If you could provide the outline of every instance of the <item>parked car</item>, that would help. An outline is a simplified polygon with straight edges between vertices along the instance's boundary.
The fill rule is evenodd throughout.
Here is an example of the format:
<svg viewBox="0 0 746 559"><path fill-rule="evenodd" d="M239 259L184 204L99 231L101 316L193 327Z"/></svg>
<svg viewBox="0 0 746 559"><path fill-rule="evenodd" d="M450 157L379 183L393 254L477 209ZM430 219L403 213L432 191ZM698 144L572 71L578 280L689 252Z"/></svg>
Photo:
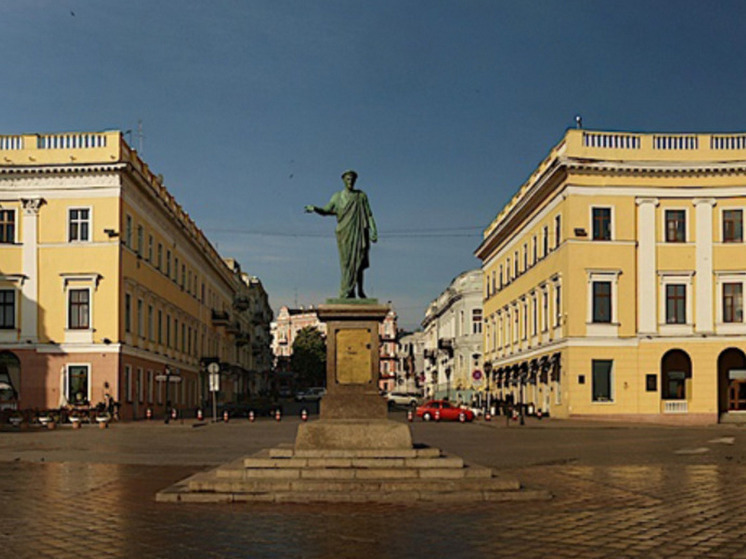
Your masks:
<svg viewBox="0 0 746 559"><path fill-rule="evenodd" d="M306 390L297 392L295 396L295 400L299 402L304 401L308 402L313 401L319 401L326 393L326 389L322 387L313 387Z"/></svg>
<svg viewBox="0 0 746 559"><path fill-rule="evenodd" d="M415 408L419 401L419 395L415 393L403 392L392 392L390 393L385 393L384 397L390 407L395 406L410 407Z"/></svg>
<svg viewBox="0 0 746 559"><path fill-rule="evenodd" d="M469 409L464 409L454 405L448 401L444 400L431 400L416 409L416 417L420 417L425 421L435 420L439 416L440 420L449 421L473 421L475 417L474 412Z"/></svg>

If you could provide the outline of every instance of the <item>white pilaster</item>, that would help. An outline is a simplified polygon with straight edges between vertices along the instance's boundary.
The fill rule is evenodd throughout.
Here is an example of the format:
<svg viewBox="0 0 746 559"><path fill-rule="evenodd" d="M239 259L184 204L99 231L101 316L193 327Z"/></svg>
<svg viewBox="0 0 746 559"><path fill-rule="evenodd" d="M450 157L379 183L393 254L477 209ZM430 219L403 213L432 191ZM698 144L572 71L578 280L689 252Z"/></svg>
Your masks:
<svg viewBox="0 0 746 559"><path fill-rule="evenodd" d="M22 227L22 255L23 273L26 277L21 290L21 341L29 340L35 343L38 339L38 241L37 237L39 209L44 202L42 198L22 199L23 210Z"/></svg>
<svg viewBox="0 0 746 559"><path fill-rule="evenodd" d="M712 198L701 198L692 200L695 206L696 232L696 273L695 280L696 284L695 293L696 306L695 311L695 331L699 333L714 333L713 275L713 208L716 204L716 200Z"/></svg>
<svg viewBox="0 0 746 559"><path fill-rule="evenodd" d="M656 270L656 208L659 199L653 198L641 198L636 200L638 208L638 225L637 238L638 242L637 261L637 293L638 333L645 334L653 334L657 332L656 306L656 283L657 279Z"/></svg>

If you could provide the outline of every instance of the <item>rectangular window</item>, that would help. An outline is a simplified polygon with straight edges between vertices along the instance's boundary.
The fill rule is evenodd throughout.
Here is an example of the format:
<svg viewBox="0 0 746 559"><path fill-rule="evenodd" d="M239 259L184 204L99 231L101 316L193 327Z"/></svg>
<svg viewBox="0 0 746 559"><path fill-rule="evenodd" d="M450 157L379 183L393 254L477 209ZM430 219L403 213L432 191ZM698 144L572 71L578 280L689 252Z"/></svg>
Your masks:
<svg viewBox="0 0 746 559"><path fill-rule="evenodd" d="M593 295L593 323L611 323L611 282L603 281L597 281L592 283Z"/></svg>
<svg viewBox="0 0 746 559"><path fill-rule="evenodd" d="M174 274L173 278L172 278L175 283L178 281L179 267L179 258L175 256L174 257Z"/></svg>
<svg viewBox="0 0 746 559"><path fill-rule="evenodd" d="M670 284L666 286L666 324L686 324L686 285L680 284Z"/></svg>
<svg viewBox="0 0 746 559"><path fill-rule="evenodd" d="M130 333L131 331L131 298L130 294L125 294L124 308L125 324L125 332Z"/></svg>
<svg viewBox="0 0 746 559"><path fill-rule="evenodd" d="M165 275L170 278L171 270L171 251L167 249L166 254L166 266Z"/></svg>
<svg viewBox="0 0 746 559"><path fill-rule="evenodd" d="M532 336L536 336L538 332L538 309L537 298L533 296L532 301Z"/></svg>
<svg viewBox="0 0 746 559"><path fill-rule="evenodd" d="M543 257L547 256L549 252L549 229L546 225L543 229L543 240L542 238L543 246Z"/></svg>
<svg viewBox="0 0 746 559"><path fill-rule="evenodd" d="M529 269L528 268L528 245L524 243L523 250L523 268L524 272Z"/></svg>
<svg viewBox="0 0 746 559"><path fill-rule="evenodd" d="M743 323L743 295L742 293L743 287L742 283L725 283L723 286L723 322L728 323Z"/></svg>
<svg viewBox="0 0 746 559"><path fill-rule="evenodd" d="M0 329L13 329L16 327L15 294L15 290L0 290Z"/></svg>
<svg viewBox="0 0 746 559"><path fill-rule="evenodd" d="M127 247L132 248L132 217L129 215L126 216L125 235L125 244Z"/></svg>
<svg viewBox="0 0 746 559"><path fill-rule="evenodd" d="M535 235L532 240L532 249L533 257L532 257L534 266L537 263L538 259L538 251L537 238Z"/></svg>
<svg viewBox="0 0 746 559"><path fill-rule="evenodd" d="M163 247L161 243L159 243L157 249L157 260L156 267L158 270L162 270Z"/></svg>
<svg viewBox="0 0 746 559"><path fill-rule="evenodd" d="M611 240L611 208L592 208L592 215L593 220L592 229L593 235L591 240L599 240L604 241Z"/></svg>
<svg viewBox="0 0 746 559"><path fill-rule="evenodd" d="M558 248L561 242L561 217L562 216L558 215L555 218L555 249Z"/></svg>
<svg viewBox="0 0 746 559"><path fill-rule="evenodd" d="M125 396L126 402L132 402L132 371L130 365L125 365L124 374L124 378Z"/></svg>
<svg viewBox="0 0 746 559"><path fill-rule="evenodd" d="M592 360L592 398L593 402L609 402L613 401L612 396L612 370L613 360Z"/></svg>
<svg viewBox="0 0 746 559"><path fill-rule="evenodd" d="M562 312L561 307L561 286L556 284L555 291L555 326L560 326L561 312Z"/></svg>
<svg viewBox="0 0 746 559"><path fill-rule="evenodd" d="M137 247L136 252L138 256L142 257L144 248L144 230L142 225L137 225Z"/></svg>
<svg viewBox="0 0 746 559"><path fill-rule="evenodd" d="M154 240L152 235L149 235L148 240L148 248L147 261L151 263L153 262L153 252Z"/></svg>
<svg viewBox="0 0 746 559"><path fill-rule="evenodd" d="M158 344L162 344L163 341L162 336L162 311L158 309L157 316L157 340Z"/></svg>
<svg viewBox="0 0 746 559"><path fill-rule="evenodd" d="M5 244L11 244L15 242L15 210L0 210L0 243Z"/></svg>
<svg viewBox="0 0 746 559"><path fill-rule="evenodd" d="M186 268L184 264L182 264L181 271L181 280L180 284L182 291L185 287L186 279Z"/></svg>
<svg viewBox="0 0 746 559"><path fill-rule="evenodd" d="M665 236L666 242L677 243L686 241L686 214L685 210L665 210Z"/></svg>
<svg viewBox="0 0 746 559"><path fill-rule="evenodd" d="M144 399L144 386L143 369L138 367L137 372L137 394L138 402L143 403Z"/></svg>
<svg viewBox="0 0 746 559"><path fill-rule="evenodd" d="M89 389L89 369L87 365L67 365L67 392L66 396L68 401L74 405L85 405L89 403L89 399L88 395Z"/></svg>
<svg viewBox="0 0 746 559"><path fill-rule="evenodd" d="M514 276L516 279L519 275L519 256L518 251L515 251L514 256Z"/></svg>
<svg viewBox="0 0 746 559"><path fill-rule="evenodd" d="M154 393L153 374L153 370L147 370L147 385L148 395L147 399L148 403L154 403Z"/></svg>
<svg viewBox="0 0 746 559"><path fill-rule="evenodd" d="M152 305L148 305L148 319L147 336L150 341L154 341L154 323L153 325L154 317L154 310Z"/></svg>
<svg viewBox="0 0 746 559"><path fill-rule="evenodd" d="M68 305L69 329L88 329L90 326L89 318L90 312L90 300L89 302L90 292L88 289L71 289L68 293Z"/></svg>
<svg viewBox="0 0 746 559"><path fill-rule="evenodd" d="M143 299L137 299L137 333L138 337L143 338L144 326Z"/></svg>
<svg viewBox="0 0 746 559"><path fill-rule="evenodd" d="M723 242L734 242L739 243L743 242L743 211L739 209L737 210L723 210Z"/></svg>
<svg viewBox="0 0 746 559"><path fill-rule="evenodd" d="M178 350L179 348L179 323L178 319L174 319L174 349Z"/></svg>
<svg viewBox="0 0 746 559"><path fill-rule="evenodd" d="M482 334L482 322L483 320L482 309L472 309L472 334Z"/></svg>
<svg viewBox="0 0 746 559"><path fill-rule="evenodd" d="M542 330L543 332L547 331L548 327L548 293L545 291L543 291L542 296Z"/></svg>
<svg viewBox="0 0 746 559"><path fill-rule="evenodd" d="M166 317L166 347L171 347L171 318L169 314L167 314Z"/></svg>
<svg viewBox="0 0 746 559"><path fill-rule="evenodd" d="M68 238L69 242L79 241L81 242L90 240L89 236L90 230L90 210L86 208L70 208L68 213L69 217L68 228L69 229Z"/></svg>
<svg viewBox="0 0 746 559"><path fill-rule="evenodd" d="M503 276L504 274L503 270L503 266L502 263L499 267L499 278L498 283L499 289L502 289L504 284L503 282L504 280Z"/></svg>

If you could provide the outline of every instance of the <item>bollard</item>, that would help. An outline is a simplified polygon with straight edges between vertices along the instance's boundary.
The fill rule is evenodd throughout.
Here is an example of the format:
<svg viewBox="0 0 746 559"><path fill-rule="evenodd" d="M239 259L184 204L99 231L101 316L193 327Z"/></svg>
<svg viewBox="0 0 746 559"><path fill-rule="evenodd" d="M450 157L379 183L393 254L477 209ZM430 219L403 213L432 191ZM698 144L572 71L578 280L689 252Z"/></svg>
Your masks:
<svg viewBox="0 0 746 559"><path fill-rule="evenodd" d="M464 412L460 412L459 415L459 420L461 423L465 423L466 419L466 415Z"/></svg>
<svg viewBox="0 0 746 559"><path fill-rule="evenodd" d="M413 418L414 414L413 414L412 410L408 410L407 413L407 419L409 423L413 422Z"/></svg>
<svg viewBox="0 0 746 559"><path fill-rule="evenodd" d="M489 411L487 411L484 415L484 420L488 422L491 421L491 415Z"/></svg>
<svg viewBox="0 0 746 559"><path fill-rule="evenodd" d="M177 408L172 408L171 413L171 418L175 420L176 418L177 420L178 413L176 409Z"/></svg>
<svg viewBox="0 0 746 559"><path fill-rule="evenodd" d="M201 408L198 408L196 414L196 416L197 420L202 421L204 417L203 412Z"/></svg>
<svg viewBox="0 0 746 559"><path fill-rule="evenodd" d="M541 410L538 410L536 413L537 418L540 420L542 419L543 414Z"/></svg>
<svg viewBox="0 0 746 559"><path fill-rule="evenodd" d="M441 410L436 409L435 412L435 421L440 421L441 416L440 411Z"/></svg>
<svg viewBox="0 0 746 559"><path fill-rule="evenodd" d="M151 420L153 415L152 409L151 408L147 408L146 411L146 418L147 420Z"/></svg>
<svg viewBox="0 0 746 559"><path fill-rule="evenodd" d="M230 422L229 421L229 414L228 410L225 410L223 413L223 421L226 423Z"/></svg>
<svg viewBox="0 0 746 559"><path fill-rule="evenodd" d="M308 418L308 412L306 408L303 408L301 411L301 420L305 422Z"/></svg>
<svg viewBox="0 0 746 559"><path fill-rule="evenodd" d="M255 415L253 410L250 410L248 416L249 421L253 423L255 420Z"/></svg>
<svg viewBox="0 0 746 559"><path fill-rule="evenodd" d="M275 418L277 422L281 421L281 413L280 409L277 409L275 413Z"/></svg>

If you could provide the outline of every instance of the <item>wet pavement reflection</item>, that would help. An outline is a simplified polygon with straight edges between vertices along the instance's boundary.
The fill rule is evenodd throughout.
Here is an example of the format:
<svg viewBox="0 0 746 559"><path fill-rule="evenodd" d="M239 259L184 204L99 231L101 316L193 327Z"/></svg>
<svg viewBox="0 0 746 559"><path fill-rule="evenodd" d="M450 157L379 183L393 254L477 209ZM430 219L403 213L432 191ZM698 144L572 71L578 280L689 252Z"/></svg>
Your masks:
<svg viewBox="0 0 746 559"><path fill-rule="evenodd" d="M549 488L556 497L549 502L460 505L432 503L413 506L330 505L178 505L154 503L154 492L200 469L196 467L79 463L44 463L0 462L0 556L9 558L64 557L246 557L257 558L312 557L327 558L462 557L646 557L746 557L746 473L740 464L683 464L612 466L555 465L527 467L511 470L528 486Z"/></svg>

